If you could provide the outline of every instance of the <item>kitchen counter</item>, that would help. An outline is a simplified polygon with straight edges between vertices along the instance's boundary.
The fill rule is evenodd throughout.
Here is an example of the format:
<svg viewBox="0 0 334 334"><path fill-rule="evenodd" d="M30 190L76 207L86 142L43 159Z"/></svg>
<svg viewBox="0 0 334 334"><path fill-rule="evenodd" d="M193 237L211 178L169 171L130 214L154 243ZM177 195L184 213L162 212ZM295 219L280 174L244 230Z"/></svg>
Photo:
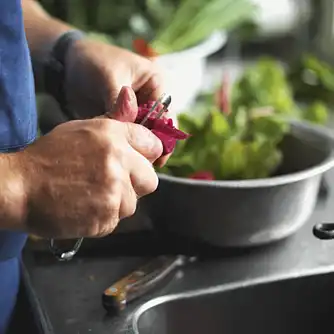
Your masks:
<svg viewBox="0 0 334 334"><path fill-rule="evenodd" d="M293 236L285 240L269 246L253 249L234 251L194 245L188 241L179 240L167 235L161 237L148 233L136 234L132 237L119 235L92 241L93 247L88 243L70 263L58 263L48 256L26 250L24 258L30 282L54 331L48 333L61 334L94 334L127 333L127 321L136 307L153 296L209 287L258 278L290 273L297 274L306 270L330 266L334 265L334 242L317 240L312 234L312 228L315 223L334 220L334 191L330 190L327 198L320 198L315 210L305 226ZM179 275L165 284L162 288L131 305L120 316L107 316L101 304L101 295L103 290L117 280L147 261L149 257L163 253L184 253L201 255L199 260L185 267ZM334 184L334 170L325 174L329 184Z"/></svg>
<svg viewBox="0 0 334 334"><path fill-rule="evenodd" d="M39 316L43 318L42 322L45 334L107 334L128 333L128 321L136 307L151 298L160 295L240 282L251 279L262 278L284 274L297 274L303 271L318 268L334 266L334 241L318 241L312 234L312 227L317 222L334 221L334 187L325 198L320 198L314 212L304 227L290 238L269 246L254 249L238 250L224 250L196 244L170 235L151 232L148 221L137 215L137 221L130 218L130 223L122 222L121 232L102 239L86 240L77 256L70 263L58 263L47 253L33 251L28 246L24 252L25 279L39 305ZM102 292L114 282L136 269L150 258L160 254L186 254L199 256L198 261L188 265L173 279L169 281L158 290L130 305L120 316L107 316L102 306L101 299ZM243 58L241 67L239 59L235 59L233 48L229 48L224 54L218 54L210 64L204 89L221 80L223 74L228 68L231 78L235 77L246 63ZM334 170L326 174L327 183L334 185ZM277 48L273 52L290 49L285 43L285 48ZM261 53L257 47L257 54ZM228 51L229 57L225 56Z"/></svg>

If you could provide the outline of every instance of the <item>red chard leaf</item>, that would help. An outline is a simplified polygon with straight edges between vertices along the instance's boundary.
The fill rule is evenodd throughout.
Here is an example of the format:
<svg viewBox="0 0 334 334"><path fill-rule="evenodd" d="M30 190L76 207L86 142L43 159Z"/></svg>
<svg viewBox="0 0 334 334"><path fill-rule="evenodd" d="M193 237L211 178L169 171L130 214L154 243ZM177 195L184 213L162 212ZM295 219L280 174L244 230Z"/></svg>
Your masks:
<svg viewBox="0 0 334 334"><path fill-rule="evenodd" d="M145 123L145 127L149 129L161 140L163 147L163 155L169 154L174 150L177 140L183 140L188 138L190 135L176 128L173 124L173 120L170 118L163 117L159 119L156 118L158 113L162 106L159 106L150 116ZM135 122L139 124L144 118L153 106L155 102L150 100L148 103L139 106L138 111L137 117Z"/></svg>
<svg viewBox="0 0 334 334"><path fill-rule="evenodd" d="M221 111L221 112L226 114L227 115L231 114L230 113L230 109L229 92L229 79L227 74L225 74L223 78L222 83L218 90L217 90L215 95L216 103Z"/></svg>
<svg viewBox="0 0 334 334"><path fill-rule="evenodd" d="M197 171L189 176L190 179L207 180L211 180L209 181L215 180L214 175L209 171Z"/></svg>

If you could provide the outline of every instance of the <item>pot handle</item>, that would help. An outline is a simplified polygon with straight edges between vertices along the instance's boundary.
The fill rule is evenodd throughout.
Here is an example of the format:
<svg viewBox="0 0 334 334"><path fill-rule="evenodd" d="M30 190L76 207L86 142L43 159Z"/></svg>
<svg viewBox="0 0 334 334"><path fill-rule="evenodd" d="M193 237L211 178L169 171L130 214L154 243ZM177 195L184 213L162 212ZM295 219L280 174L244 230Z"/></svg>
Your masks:
<svg viewBox="0 0 334 334"><path fill-rule="evenodd" d="M334 223L319 223L313 226L313 233L316 238L323 240L329 240L334 239Z"/></svg>

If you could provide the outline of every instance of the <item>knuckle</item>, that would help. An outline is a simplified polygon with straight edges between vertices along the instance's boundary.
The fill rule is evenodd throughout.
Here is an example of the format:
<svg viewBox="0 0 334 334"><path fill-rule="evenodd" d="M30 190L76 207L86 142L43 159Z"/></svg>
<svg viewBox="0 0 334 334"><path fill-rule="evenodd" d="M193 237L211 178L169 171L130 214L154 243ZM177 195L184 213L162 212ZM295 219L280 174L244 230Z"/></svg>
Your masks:
<svg viewBox="0 0 334 334"><path fill-rule="evenodd" d="M145 194L149 194L153 192L157 189L159 182L158 176L157 175L153 168L153 166L150 171L150 172L147 173L147 177L145 178L143 183L143 187L145 191Z"/></svg>
<svg viewBox="0 0 334 334"><path fill-rule="evenodd" d="M136 199L132 201L131 201L128 206L126 212L126 217L129 217L134 215L136 211L137 207L137 201Z"/></svg>
<svg viewBox="0 0 334 334"><path fill-rule="evenodd" d="M158 188L159 180L157 174L154 172L153 172L148 183L147 184L147 193L149 194L153 192Z"/></svg>
<svg viewBox="0 0 334 334"><path fill-rule="evenodd" d="M100 224L100 220L96 217L92 217L89 224L86 228L86 233L85 233L87 237L94 237L99 234Z"/></svg>
<svg viewBox="0 0 334 334"><path fill-rule="evenodd" d="M132 216L135 214L137 207L137 197L135 192L133 191L131 195L130 195L125 198L123 198L123 202L120 211L120 216L122 219L125 218Z"/></svg>
<svg viewBox="0 0 334 334"><path fill-rule="evenodd" d="M112 232L117 225L119 218L120 196L119 192L115 192L100 194L99 198L92 199L88 205L87 204L88 210L85 218L86 224L86 234L91 237L98 237L106 235Z"/></svg>
<svg viewBox="0 0 334 334"><path fill-rule="evenodd" d="M112 218L106 221L99 230L95 237L99 238L104 237L109 235L114 231L117 226L119 222L119 218L117 217L112 217Z"/></svg>
<svg viewBox="0 0 334 334"><path fill-rule="evenodd" d="M116 188L118 189L111 190L111 194L107 197L106 206L107 207L106 210L108 215L107 220L112 219L119 216L118 215L121 200L120 195L119 188Z"/></svg>
<svg viewBox="0 0 334 334"><path fill-rule="evenodd" d="M104 186L107 191L111 194L113 194L119 192L122 186L125 172L123 165L122 158L118 159L115 158L115 157L111 157L107 159L106 160L101 169L101 173L104 181ZM111 195L110 201L114 201L113 195Z"/></svg>

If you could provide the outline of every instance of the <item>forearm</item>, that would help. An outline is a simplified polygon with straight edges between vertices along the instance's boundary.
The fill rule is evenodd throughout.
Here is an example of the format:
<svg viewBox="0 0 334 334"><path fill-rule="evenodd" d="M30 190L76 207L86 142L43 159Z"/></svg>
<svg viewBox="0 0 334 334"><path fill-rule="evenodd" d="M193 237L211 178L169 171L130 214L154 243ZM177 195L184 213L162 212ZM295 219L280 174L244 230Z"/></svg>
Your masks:
<svg viewBox="0 0 334 334"><path fill-rule="evenodd" d="M9 154L0 154L0 176L1 174L0 183L0 229L13 230L22 230L27 216L27 189L26 185L28 180L24 178L21 172L21 160L22 152Z"/></svg>
<svg viewBox="0 0 334 334"><path fill-rule="evenodd" d="M43 85L43 64L57 38L65 32L73 28L67 24L50 16L40 5L39 3L33 0L22 0L22 3L24 18L25 29L32 58L34 69L36 85L37 89L42 89Z"/></svg>

